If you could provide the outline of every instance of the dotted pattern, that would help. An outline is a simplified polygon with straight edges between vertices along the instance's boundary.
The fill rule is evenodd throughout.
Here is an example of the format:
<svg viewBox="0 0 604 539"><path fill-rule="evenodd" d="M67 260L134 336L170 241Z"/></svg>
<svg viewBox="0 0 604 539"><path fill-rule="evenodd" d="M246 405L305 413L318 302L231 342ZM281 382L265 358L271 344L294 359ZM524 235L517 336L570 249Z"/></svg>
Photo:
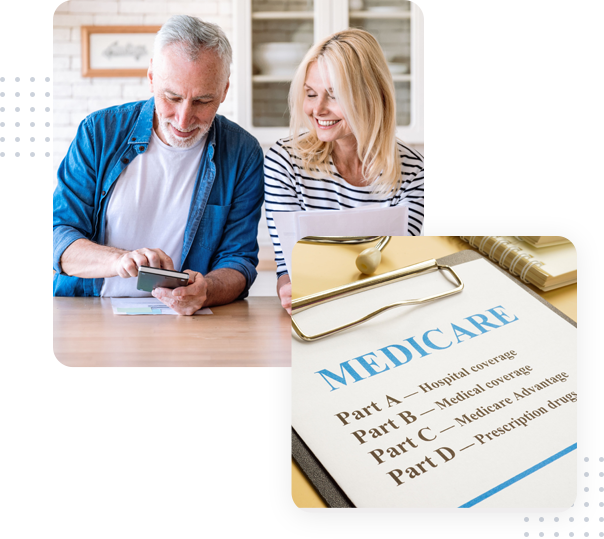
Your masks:
<svg viewBox="0 0 604 539"><path fill-rule="evenodd" d="M578 475L578 481L588 485L579 490L576 502L571 509L567 510L560 516L539 516L523 517L523 522L545 523L549 522L548 529L552 529L551 522L555 523L559 531L540 531L537 523L534 530L522 532L524 537L592 537L604 537L604 479L604 457L600 457L592 465L589 457L583 457L585 471ZM571 512L572 516L567 513Z"/></svg>

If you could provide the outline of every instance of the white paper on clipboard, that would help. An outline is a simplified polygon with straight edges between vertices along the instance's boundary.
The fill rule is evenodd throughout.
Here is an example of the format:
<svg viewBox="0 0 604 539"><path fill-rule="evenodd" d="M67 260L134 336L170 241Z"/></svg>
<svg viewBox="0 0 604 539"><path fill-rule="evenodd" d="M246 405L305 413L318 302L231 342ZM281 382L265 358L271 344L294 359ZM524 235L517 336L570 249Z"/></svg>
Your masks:
<svg viewBox="0 0 604 539"><path fill-rule="evenodd" d="M576 496L577 458L577 328L535 299L514 281L481 258L453 267L465 285L463 293L425 304L394 309L347 331L311 343L292 338L292 427L356 507L396 508L559 508L572 506ZM314 334L353 320L391 302L443 292L452 286L445 274L434 272L338 299L294 315L303 331ZM466 336L464 326L503 312L506 318ZM437 348L419 351L432 339ZM399 354L393 364L384 359Z"/></svg>
<svg viewBox="0 0 604 539"><path fill-rule="evenodd" d="M288 271L291 276L291 264L293 248L297 241L307 236L403 236L408 235L408 210L406 206L383 207L375 205L359 208L335 211L331 210L280 212L274 212L273 217Z"/></svg>

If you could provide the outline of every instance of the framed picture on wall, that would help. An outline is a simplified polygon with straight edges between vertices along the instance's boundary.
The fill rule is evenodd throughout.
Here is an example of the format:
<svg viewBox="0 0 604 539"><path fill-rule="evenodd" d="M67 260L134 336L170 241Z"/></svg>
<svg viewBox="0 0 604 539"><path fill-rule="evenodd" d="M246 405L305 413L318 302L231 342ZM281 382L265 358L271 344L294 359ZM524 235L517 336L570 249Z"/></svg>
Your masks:
<svg viewBox="0 0 604 539"><path fill-rule="evenodd" d="M81 31L82 63L82 77L142 77L146 75L152 53L155 36L161 26L82 26Z"/></svg>

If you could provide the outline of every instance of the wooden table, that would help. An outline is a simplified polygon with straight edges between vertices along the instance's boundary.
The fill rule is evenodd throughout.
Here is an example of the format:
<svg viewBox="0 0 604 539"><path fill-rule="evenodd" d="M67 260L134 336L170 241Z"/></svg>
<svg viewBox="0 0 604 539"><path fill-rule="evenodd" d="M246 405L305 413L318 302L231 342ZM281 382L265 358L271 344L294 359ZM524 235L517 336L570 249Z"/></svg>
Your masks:
<svg viewBox="0 0 604 539"><path fill-rule="evenodd" d="M253 297L227 305L211 308L213 315L182 316L164 315L113 315L110 298L76 298L56 297L53 305L54 353L58 360L66 366L207 366L251 367L274 366L290 367L291 363L291 329L290 318L282 308L277 297Z"/></svg>
<svg viewBox="0 0 604 539"><path fill-rule="evenodd" d="M320 245L296 244L293 255L293 270L294 276L293 297L296 298L352 282L360 278L355 263L356 256L372 243L360 245ZM418 263L432 258L437 259L467 249L476 250L458 237L448 236L428 236L424 237L394 237L382 254L382 260L377 274ZM295 462L292 461L292 497L295 504L302 508L323 508L327 506ZM531 285L527 286L572 319L577 321L577 284L546 292L541 291Z"/></svg>

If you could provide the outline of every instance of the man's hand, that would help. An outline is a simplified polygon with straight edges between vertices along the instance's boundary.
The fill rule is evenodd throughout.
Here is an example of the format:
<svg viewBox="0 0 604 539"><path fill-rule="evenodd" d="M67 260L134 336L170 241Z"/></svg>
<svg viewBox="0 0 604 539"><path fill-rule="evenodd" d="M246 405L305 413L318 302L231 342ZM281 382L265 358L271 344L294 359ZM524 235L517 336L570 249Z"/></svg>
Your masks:
<svg viewBox="0 0 604 539"><path fill-rule="evenodd" d="M63 252L60 261L63 272L71 276L86 278L107 278L118 276L125 278L138 276L138 267L142 265L171 270L175 269L172 260L162 249L153 249L143 248L131 251L127 251L114 247L99 245L86 239L82 238L75 241Z"/></svg>
<svg viewBox="0 0 604 539"><path fill-rule="evenodd" d="M185 270L189 275L189 285L174 289L162 288L157 288L153 290L152 295L181 315L192 315L198 310L202 308L207 299L208 285L207 281L202 274L191 270Z"/></svg>
<svg viewBox="0 0 604 539"><path fill-rule="evenodd" d="M291 315L292 291L292 287L289 275L285 274L278 279L277 286L277 292L281 302L282 307Z"/></svg>
<svg viewBox="0 0 604 539"><path fill-rule="evenodd" d="M142 248L135 250L126 252L117 259L114 268L114 272L119 276L123 278L135 277L138 276L138 267L145 266L170 270L174 270L173 262L169 256L160 249L154 249Z"/></svg>

